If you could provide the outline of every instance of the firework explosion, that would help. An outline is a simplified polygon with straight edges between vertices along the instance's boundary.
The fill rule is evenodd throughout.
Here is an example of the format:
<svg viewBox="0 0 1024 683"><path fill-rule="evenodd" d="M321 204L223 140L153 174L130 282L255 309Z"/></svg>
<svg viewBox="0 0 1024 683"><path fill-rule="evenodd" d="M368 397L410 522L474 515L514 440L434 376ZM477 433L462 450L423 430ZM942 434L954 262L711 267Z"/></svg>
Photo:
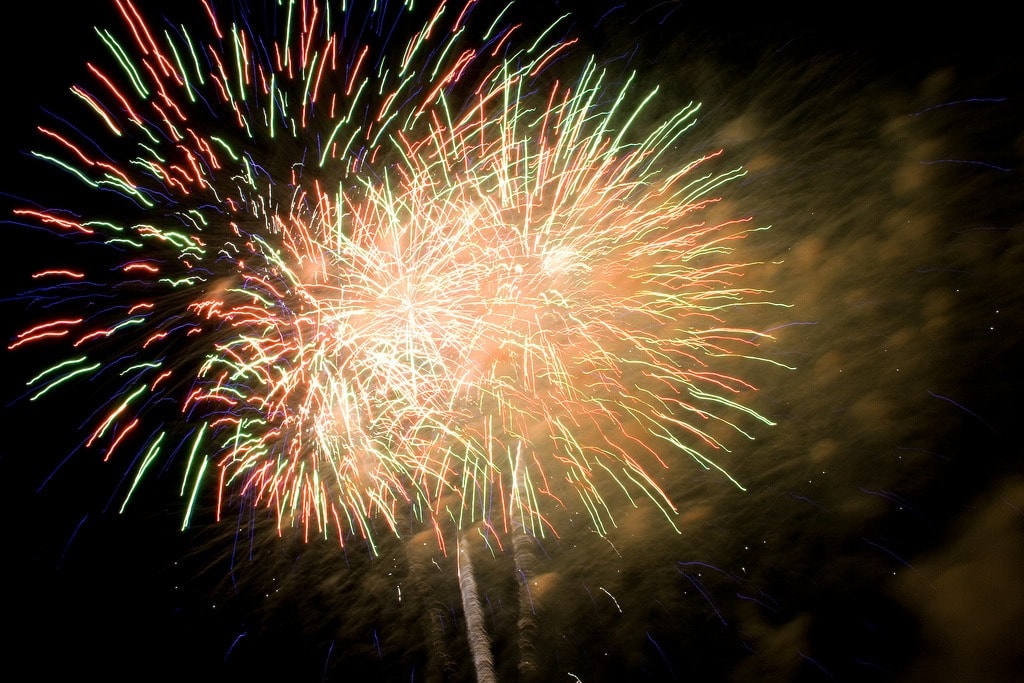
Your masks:
<svg viewBox="0 0 1024 683"><path fill-rule="evenodd" d="M147 471L180 462L186 527L205 498L220 512L229 507L268 508L282 529L374 544L379 529L400 534L409 519L434 530L442 550L450 533L475 525L494 540L519 527L535 537L556 532L553 511L581 509L599 534L615 523L606 495L650 499L672 520L676 508L658 478L679 453L710 469L730 430L745 436L743 422L768 422L742 402L752 386L731 374L766 335L729 324L730 309L768 302L737 284L746 264L728 260L734 242L759 229L750 217L722 217L715 192L743 172L714 170L719 151L680 163L678 147L700 108L690 104L651 128L641 122L654 96L592 58L576 63L564 17L533 34L512 19L511 4L486 17L475 1L422 13L405 7L356 10L308 0L280 4L260 20L237 8L234 16L203 1L204 25L155 24L128 0L115 0L124 23L120 31L96 30L112 59L88 66L86 82L71 89L79 110L41 125L35 156L103 195L108 209L86 217L66 208L21 207L18 219L69 237L95 258L35 273L41 285L25 297L48 314L17 335L9 348L35 347L62 358L29 381L31 401L84 381L111 388L83 443L107 460L129 460L123 503L145 487Z"/></svg>

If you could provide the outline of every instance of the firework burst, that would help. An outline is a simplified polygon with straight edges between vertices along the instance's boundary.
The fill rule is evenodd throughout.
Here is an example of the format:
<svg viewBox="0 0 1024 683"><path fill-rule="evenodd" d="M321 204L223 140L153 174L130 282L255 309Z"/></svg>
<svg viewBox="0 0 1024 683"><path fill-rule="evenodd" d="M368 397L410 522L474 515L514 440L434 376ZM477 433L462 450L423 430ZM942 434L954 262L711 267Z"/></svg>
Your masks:
<svg viewBox="0 0 1024 683"><path fill-rule="evenodd" d="M112 460L134 452L123 498L126 505L157 464L181 462L187 526L203 497L216 498L215 508L252 506L272 509L281 527L373 545L379 524L398 534L408 518L434 528L442 548L448 533L477 523L495 539L517 526L538 537L556 530L550 511L581 508L600 534L614 521L606 495L649 498L672 520L675 509L657 474L679 454L719 470L711 454L726 447L719 426L766 420L742 403L751 385L731 374L732 358L754 358L762 333L729 324L731 308L765 303L762 293L737 284L746 264L729 260L735 242L760 228L749 217L721 218L716 192L743 171L719 171L718 151L680 163L680 145L700 107L686 106L652 127L641 123L654 97L592 58L578 63L570 79L555 76L574 46L563 19L534 34L514 21L511 3L485 19L475 1L422 14L410 7L353 9L309 0L278 3L265 31L242 9L231 17L205 1L201 25L152 24L130 0L115 0L124 26L96 32L111 56L71 90L80 111L42 125L38 156L108 198L110 210L87 216L62 208L23 207L19 218L84 243L102 243L107 263L53 268L35 274L44 284L25 296L41 308L65 311L28 326L9 345L43 347L62 359L29 381L32 401L86 379L112 388L84 443Z"/></svg>

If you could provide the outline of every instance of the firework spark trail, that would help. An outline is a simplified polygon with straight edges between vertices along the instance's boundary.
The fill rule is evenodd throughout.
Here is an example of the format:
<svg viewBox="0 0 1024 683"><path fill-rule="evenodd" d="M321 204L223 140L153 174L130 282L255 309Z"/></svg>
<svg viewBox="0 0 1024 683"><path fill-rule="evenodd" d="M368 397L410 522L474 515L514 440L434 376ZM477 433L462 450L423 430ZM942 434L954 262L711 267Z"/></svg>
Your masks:
<svg viewBox="0 0 1024 683"><path fill-rule="evenodd" d="M501 12L474 46L466 36L476 2L455 12L442 3L403 46L390 32L406 8L367 10L363 32L336 32L330 7L313 0L290 2L275 36L252 34L248 15L230 23L204 2L208 27L151 26L130 0L115 0L125 24L123 32L96 31L114 58L107 66L89 64L90 80L71 89L93 126L56 122L40 128L45 149L34 153L90 187L126 199L127 221L57 209L18 209L22 219L78 240L106 243L115 268L51 269L37 275L51 283L26 295L40 307L74 311L85 298L112 303L33 324L9 345L44 345L68 356L30 380L33 401L63 384L87 379L115 387L84 443L109 459L136 450L125 504L156 465L181 456L187 527L204 491L215 488L217 513L228 505L266 506L286 525L312 535L361 536L372 548L379 519L394 533L409 514L435 529L442 549L447 533L481 522L488 533L507 534L516 519L534 537L555 531L548 511L582 505L601 534L614 523L605 488L652 500L671 522L675 509L657 474L669 465L661 441L707 468L722 469L705 452L724 449L719 424L745 435L742 420L769 422L741 402L752 385L721 370L725 358L755 358L760 332L729 325L730 308L761 304L760 292L735 285L746 265L727 260L736 241L759 229L750 218L715 220L716 191L743 171L714 171L718 152L678 165L675 147L697 119L698 105L686 106L644 135L637 121L656 92L638 97L630 75L619 81L592 58L568 81L553 76L574 40L558 38L562 20L530 39ZM158 407L171 400L191 428L182 430Z"/></svg>

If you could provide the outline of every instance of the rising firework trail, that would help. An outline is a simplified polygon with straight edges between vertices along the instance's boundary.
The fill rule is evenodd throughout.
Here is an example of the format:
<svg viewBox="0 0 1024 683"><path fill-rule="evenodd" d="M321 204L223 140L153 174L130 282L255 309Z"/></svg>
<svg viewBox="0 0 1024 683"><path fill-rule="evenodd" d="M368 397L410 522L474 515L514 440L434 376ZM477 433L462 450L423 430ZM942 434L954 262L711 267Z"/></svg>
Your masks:
<svg viewBox="0 0 1024 683"><path fill-rule="evenodd" d="M409 521L433 531L441 550L471 526L490 539L557 534L559 511L585 511L589 526L602 535L615 523L613 498L651 501L674 527L675 504L661 484L661 472L683 457L732 479L713 457L750 423L770 423L744 403L754 387L737 375L767 335L729 322L737 307L774 304L738 282L748 264L730 257L739 241L762 228L751 217L723 215L718 193L744 171L722 169L721 149L680 162L677 155L701 108L691 103L650 126L645 120L658 91L641 91L633 74L575 53L567 15L536 31L517 21L515 3L442 3L425 13L411 4L350 6L306 0L278 3L263 13L202 1L202 22L154 21L130 0L115 0L122 26L95 30L108 58L88 63L84 82L71 88L72 112L43 121L33 155L104 198L89 210L23 204L17 219L80 243L83 257L34 273L39 285L24 298L41 315L8 345L43 349L57 359L28 381L31 402L84 383L109 388L81 446L126 467L121 509L145 493L150 472L173 464L181 470L186 528L210 507L218 520L230 508L269 509L279 529L377 547L381 533L398 535Z"/></svg>
<svg viewBox="0 0 1024 683"><path fill-rule="evenodd" d="M496 681L490 638L484 622L484 616L473 571L468 542L461 536L458 541L459 575L460 590L463 602L463 611L465 615L467 636L478 683L491 683Z"/></svg>

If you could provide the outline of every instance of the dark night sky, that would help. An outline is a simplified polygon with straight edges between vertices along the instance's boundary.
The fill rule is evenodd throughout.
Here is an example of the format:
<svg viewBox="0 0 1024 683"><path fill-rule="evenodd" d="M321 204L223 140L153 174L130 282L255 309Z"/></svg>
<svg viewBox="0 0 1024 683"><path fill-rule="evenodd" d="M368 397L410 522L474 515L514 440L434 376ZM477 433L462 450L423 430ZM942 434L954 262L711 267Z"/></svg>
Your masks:
<svg viewBox="0 0 1024 683"><path fill-rule="evenodd" d="M661 83L668 105L698 98L705 106L693 144L721 146L750 173L727 193L732 204L773 227L749 246L751 259L770 264L750 277L793 307L754 324L777 331L767 353L797 370L756 369L757 408L779 424L734 447L730 467L748 491L686 462L675 463L668 483L680 507L677 535L651 506L623 510L607 540L579 528L541 544L535 592L541 680L758 681L1024 681L1024 468L1019 436L1024 258L1024 53L1015 22L993 2L971 3L953 13L855 4L815 15L774 7L753 12L732 4L636 3L639 20L593 24L613 2L576 4L585 47L603 55L631 51L646 83ZM46 356L32 349L2 354L5 443L0 448L0 482L7 535L0 679L160 680L417 681L447 656L458 680L471 680L454 564L413 539L387 542L375 561L359 548L296 541L234 540L230 523L181 532L176 472L167 471L121 515L116 491L124 471L86 452L61 463L80 440L79 420L102 400L83 389L42 406L12 403ZM52 204L82 195L25 155L42 109L61 101L101 46L90 26L117 23L110 6L93 2L95 14L62 15L46 3L27 3L3 23L5 115L3 192ZM475 558L500 680L515 680L517 597L509 558L489 556L481 545ZM7 224L2 331L8 339L30 322L13 292L26 286L28 273L76 253ZM3 212L22 201L6 197Z"/></svg>

